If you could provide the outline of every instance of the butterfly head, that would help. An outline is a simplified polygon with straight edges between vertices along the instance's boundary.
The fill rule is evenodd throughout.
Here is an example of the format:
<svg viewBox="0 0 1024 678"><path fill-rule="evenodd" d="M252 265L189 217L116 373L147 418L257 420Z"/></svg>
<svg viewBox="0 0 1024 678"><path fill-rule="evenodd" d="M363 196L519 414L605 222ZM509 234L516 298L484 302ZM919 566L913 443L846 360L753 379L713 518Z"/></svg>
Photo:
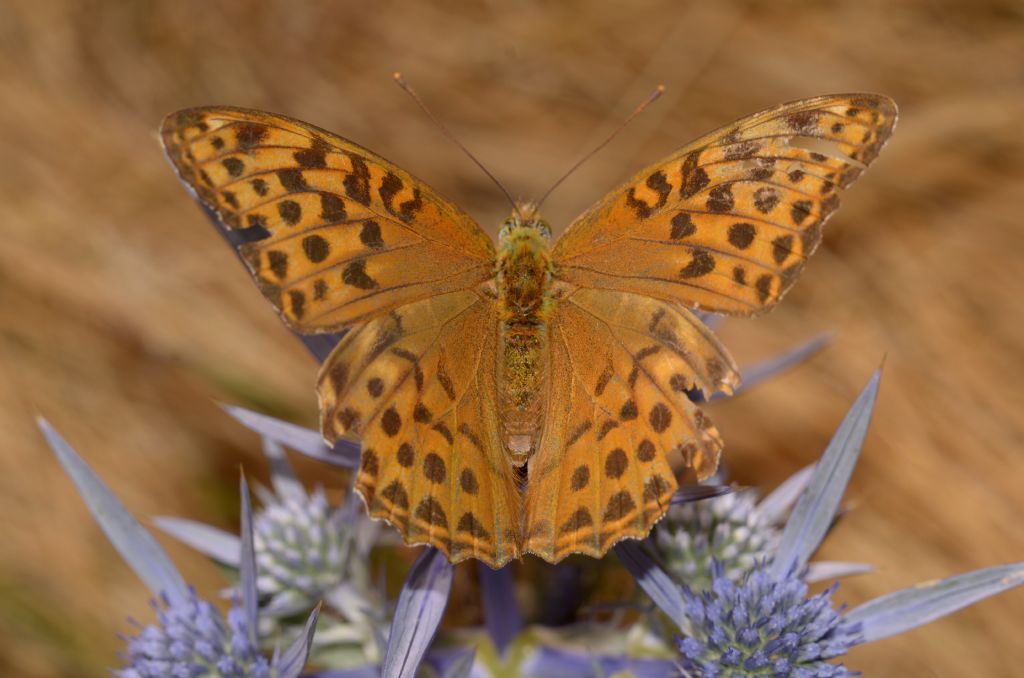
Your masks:
<svg viewBox="0 0 1024 678"><path fill-rule="evenodd" d="M539 216L535 205L531 203L518 203L513 212L502 224L499 234L499 241L505 243L522 238L536 238L539 234L546 242L551 236L551 229L549 224Z"/></svg>

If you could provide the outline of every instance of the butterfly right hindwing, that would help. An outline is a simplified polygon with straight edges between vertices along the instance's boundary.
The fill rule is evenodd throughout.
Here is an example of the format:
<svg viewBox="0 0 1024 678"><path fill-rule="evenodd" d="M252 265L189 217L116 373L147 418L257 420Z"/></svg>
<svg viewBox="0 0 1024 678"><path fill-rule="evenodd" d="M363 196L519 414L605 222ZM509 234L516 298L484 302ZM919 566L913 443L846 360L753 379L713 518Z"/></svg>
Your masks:
<svg viewBox="0 0 1024 678"><path fill-rule="evenodd" d="M687 392L696 387L708 394L721 390L728 392L739 382L735 366L726 351L694 315L679 306L632 294L613 291L578 289L559 302L551 317L551 354L549 388L543 438L530 464L529 484L525 499L526 550L555 563L573 552L599 557L623 537L643 538L667 510L680 473L690 480L704 479L716 470L722 442L710 420L690 401Z"/></svg>

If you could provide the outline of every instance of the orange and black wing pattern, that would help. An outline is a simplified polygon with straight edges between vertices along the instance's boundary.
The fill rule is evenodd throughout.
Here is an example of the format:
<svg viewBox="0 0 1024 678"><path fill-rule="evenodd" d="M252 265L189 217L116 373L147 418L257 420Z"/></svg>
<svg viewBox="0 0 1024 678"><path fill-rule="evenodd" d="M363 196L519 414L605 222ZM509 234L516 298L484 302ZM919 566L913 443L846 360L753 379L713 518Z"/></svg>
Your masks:
<svg viewBox="0 0 1024 678"><path fill-rule="evenodd" d="M161 132L164 149L182 180L228 229L244 236L240 251L263 293L290 327L304 333L333 331L420 299L471 287L493 277L494 247L489 237L466 214L405 171L369 151L330 132L284 116L230 107L184 109L165 118Z"/></svg>
<svg viewBox="0 0 1024 678"><path fill-rule="evenodd" d="M873 162L893 131L898 110L890 97L869 94L826 95L780 105L710 133L642 171L578 218L557 242L553 254L557 278L582 287L612 289L677 302L709 312L743 315L757 314L775 305L793 284L821 239L823 224L838 206L842 192Z"/></svg>
<svg viewBox="0 0 1024 678"><path fill-rule="evenodd" d="M331 440L346 432L358 435L364 445L356 485L371 516L386 520L399 530L408 544L429 544L442 550L453 563L472 557L497 567L520 555L520 500L515 475L498 437L497 364L500 338L498 308L493 299L468 290L440 295L406 305L350 330L324 365L319 382L322 431Z"/></svg>
<svg viewBox="0 0 1024 678"><path fill-rule="evenodd" d="M539 448L529 464L529 483L525 499L526 550L554 563L575 552L599 557L622 538L644 538L666 511L677 488L677 474L691 481L706 479L717 469L722 443L716 428L686 395L692 389L730 392L739 382L735 364L720 343L694 314L678 304L613 290L579 289L559 303L552 316L550 335L550 373L544 429Z"/></svg>

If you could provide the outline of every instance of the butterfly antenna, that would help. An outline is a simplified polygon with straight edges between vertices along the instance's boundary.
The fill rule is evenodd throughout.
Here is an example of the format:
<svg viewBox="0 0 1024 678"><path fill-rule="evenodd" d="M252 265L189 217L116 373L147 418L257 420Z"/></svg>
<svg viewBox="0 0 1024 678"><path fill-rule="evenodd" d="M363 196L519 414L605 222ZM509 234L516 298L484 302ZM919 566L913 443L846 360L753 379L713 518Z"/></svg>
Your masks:
<svg viewBox="0 0 1024 678"><path fill-rule="evenodd" d="M664 93L665 89L664 85L659 84L653 92L599 145L582 157L546 191L536 205L535 211L539 211L540 207L555 189L577 170L581 165L605 147L635 118Z"/></svg>
<svg viewBox="0 0 1024 678"><path fill-rule="evenodd" d="M459 141L431 111L407 82L400 72L395 72L393 76L395 81L405 92L411 96L416 103L448 139L464 152L492 181L498 187L508 200L516 214L522 218L515 200L511 196L509 192L499 180Z"/></svg>

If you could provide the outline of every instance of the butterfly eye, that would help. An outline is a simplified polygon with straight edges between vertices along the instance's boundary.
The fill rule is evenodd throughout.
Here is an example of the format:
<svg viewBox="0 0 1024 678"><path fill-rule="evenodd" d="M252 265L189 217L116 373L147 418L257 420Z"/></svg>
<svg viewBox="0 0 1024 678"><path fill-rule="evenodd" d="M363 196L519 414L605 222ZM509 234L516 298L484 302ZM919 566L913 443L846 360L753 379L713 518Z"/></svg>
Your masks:
<svg viewBox="0 0 1024 678"><path fill-rule="evenodd" d="M499 240L503 240L509 236L511 231L516 225L516 219L513 217L508 217L502 222L501 227L499 233Z"/></svg>

